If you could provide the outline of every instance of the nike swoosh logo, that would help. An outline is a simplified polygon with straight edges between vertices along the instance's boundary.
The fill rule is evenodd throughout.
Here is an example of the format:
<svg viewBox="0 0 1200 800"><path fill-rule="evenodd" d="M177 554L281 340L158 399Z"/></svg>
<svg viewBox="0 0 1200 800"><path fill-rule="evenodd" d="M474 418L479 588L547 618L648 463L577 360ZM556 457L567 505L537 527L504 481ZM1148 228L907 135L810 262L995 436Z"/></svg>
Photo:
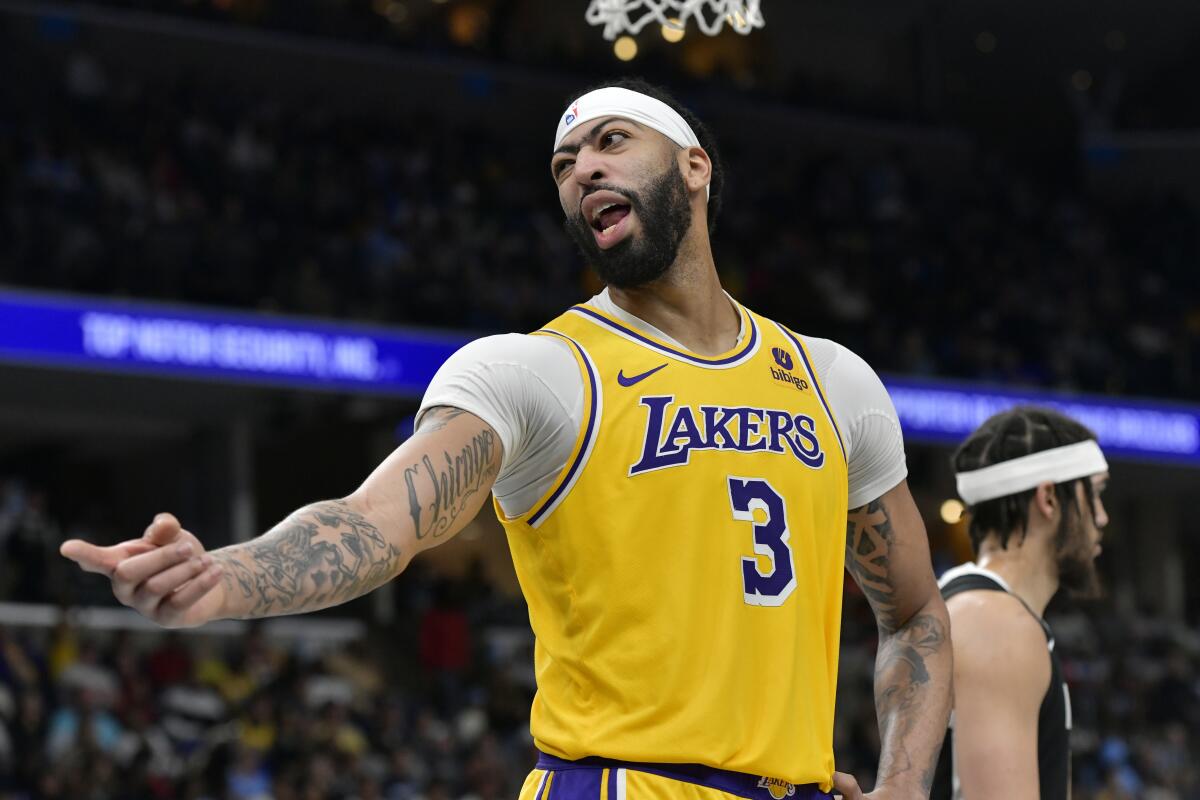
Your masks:
<svg viewBox="0 0 1200 800"><path fill-rule="evenodd" d="M624 387L629 387L634 385L669 365L665 363L659 366L640 374L628 377L624 376L623 370L619 371L617 378L619 384Z"/></svg>

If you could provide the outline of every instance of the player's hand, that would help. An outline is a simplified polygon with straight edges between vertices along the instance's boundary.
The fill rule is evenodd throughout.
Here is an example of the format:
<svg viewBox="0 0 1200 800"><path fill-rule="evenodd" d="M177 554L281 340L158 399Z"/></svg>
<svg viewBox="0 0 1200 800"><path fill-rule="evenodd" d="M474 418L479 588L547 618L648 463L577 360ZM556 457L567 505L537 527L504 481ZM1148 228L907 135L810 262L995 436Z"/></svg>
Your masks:
<svg viewBox="0 0 1200 800"><path fill-rule="evenodd" d="M223 604L225 592L221 569L193 534L184 529L173 515L164 513L156 516L141 539L131 540L104 548L78 539L65 541L60 549L62 555L74 561L86 571L104 574L110 578L114 594L120 602L166 628L196 627L216 618Z"/></svg>
<svg viewBox="0 0 1200 800"><path fill-rule="evenodd" d="M847 773L835 772L833 778L833 794L846 800L906 800L910 798L928 798L928 793L906 794L898 791L892 787L878 787L870 793L863 793L855 777Z"/></svg>
<svg viewBox="0 0 1200 800"><path fill-rule="evenodd" d="M835 772L833 776L833 791L835 795L845 798L845 800L861 800L865 797L855 777L849 773Z"/></svg>

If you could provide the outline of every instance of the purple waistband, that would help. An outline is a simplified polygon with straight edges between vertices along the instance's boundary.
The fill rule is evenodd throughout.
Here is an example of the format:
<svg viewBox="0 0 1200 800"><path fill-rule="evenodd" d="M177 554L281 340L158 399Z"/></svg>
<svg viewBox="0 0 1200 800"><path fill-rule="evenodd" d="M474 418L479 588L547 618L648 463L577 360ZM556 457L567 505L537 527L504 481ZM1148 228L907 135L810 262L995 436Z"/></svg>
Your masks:
<svg viewBox="0 0 1200 800"><path fill-rule="evenodd" d="M695 764L672 764L627 762L597 757L592 757L571 761L540 753L536 768L555 772L615 770L620 769L646 773L707 787L752 800L826 800L833 795L820 790L817 784L796 785L775 779ZM593 781L561 781L556 778L551 789L552 798L539 798L535 800L597 800L598 795L587 789ZM616 800L615 793L609 792L609 800ZM610 780L615 780L615 772L610 775ZM571 791L577 785L580 791Z"/></svg>

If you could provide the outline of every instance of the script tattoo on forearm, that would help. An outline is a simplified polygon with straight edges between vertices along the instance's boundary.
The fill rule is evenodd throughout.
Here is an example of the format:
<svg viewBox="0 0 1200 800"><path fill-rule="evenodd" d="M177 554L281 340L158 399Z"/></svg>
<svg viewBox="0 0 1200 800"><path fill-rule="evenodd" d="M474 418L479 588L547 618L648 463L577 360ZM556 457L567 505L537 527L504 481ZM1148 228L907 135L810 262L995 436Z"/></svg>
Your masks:
<svg viewBox="0 0 1200 800"><path fill-rule="evenodd" d="M214 555L222 564L225 584L230 593L249 603L247 618L312 610L343 602L371 591L391 579L399 569L401 553L373 524L342 500L330 500L313 504L295 512L273 529L255 540L216 551Z"/></svg>
<svg viewBox="0 0 1200 800"><path fill-rule="evenodd" d="M936 768L937 749L920 764L915 764L906 743L909 734L920 721L932 680L927 659L943 652L949 646L946 627L942 620L932 614L918 613L907 619L901 618L891 568L892 549L895 544L895 532L883 501L877 500L849 512L847 530L847 567L865 594L875 613L880 635L875 674L875 702L881 736L881 758L876 785L899 778L915 768L920 769L919 786L928 795Z"/></svg>
<svg viewBox="0 0 1200 800"><path fill-rule="evenodd" d="M453 456L449 451L442 451L440 458L428 454L404 470L410 512L416 537L420 539L430 536L436 538L449 531L476 493L490 486L490 480L498 471L498 452L493 431L485 428L474 435L469 443ZM446 418L440 415L429 424L444 425ZM435 411L458 411L455 409L435 409ZM425 421L423 421L421 433L425 433Z"/></svg>

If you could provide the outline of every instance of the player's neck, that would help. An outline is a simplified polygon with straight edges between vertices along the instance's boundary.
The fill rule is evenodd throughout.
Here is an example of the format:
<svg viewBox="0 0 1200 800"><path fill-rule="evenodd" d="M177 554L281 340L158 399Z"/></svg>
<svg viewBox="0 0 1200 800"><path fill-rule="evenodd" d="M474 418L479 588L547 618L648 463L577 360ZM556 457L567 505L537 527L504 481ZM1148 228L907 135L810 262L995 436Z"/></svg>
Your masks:
<svg viewBox="0 0 1200 800"><path fill-rule="evenodd" d="M721 286L706 235L702 243L685 241L674 264L663 277L649 284L633 288L609 287L609 296L617 306L663 332L695 353L708 356L719 355L735 347L740 327L740 316Z"/></svg>
<svg viewBox="0 0 1200 800"><path fill-rule="evenodd" d="M1026 536L1019 545L1014 534L1006 548L1001 549L997 543L985 540L980 549L977 565L999 575L1014 593L1039 615L1043 615L1050 600L1058 590L1059 580L1056 563L1044 551L1039 537Z"/></svg>

